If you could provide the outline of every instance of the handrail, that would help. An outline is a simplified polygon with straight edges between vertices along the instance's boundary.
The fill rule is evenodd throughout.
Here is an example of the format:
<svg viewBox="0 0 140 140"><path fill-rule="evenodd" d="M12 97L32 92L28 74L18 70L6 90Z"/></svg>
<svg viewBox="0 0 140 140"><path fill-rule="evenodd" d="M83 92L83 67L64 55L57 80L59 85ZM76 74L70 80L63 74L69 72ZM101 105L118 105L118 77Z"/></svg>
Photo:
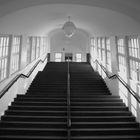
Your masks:
<svg viewBox="0 0 140 140"><path fill-rule="evenodd" d="M137 101L139 104L140 102L140 97L128 84L117 74L110 75L106 68L101 64L98 62L98 60L93 61L91 58L92 61L97 63L102 69L105 73L108 78L111 79L117 78L125 87L129 92Z"/></svg>
<svg viewBox="0 0 140 140"><path fill-rule="evenodd" d="M68 131L67 136L68 140L72 139L71 138L71 134L70 130L71 126L71 107L70 94L70 75L69 64L69 60L68 58L67 69L67 129Z"/></svg>
<svg viewBox="0 0 140 140"><path fill-rule="evenodd" d="M41 63L44 63L47 58L47 54L43 61L42 59L41 59L37 61L31 69L26 75L22 73L17 75L4 87L0 92L0 100L4 95L12 86L19 78L29 78L32 73L41 61Z"/></svg>

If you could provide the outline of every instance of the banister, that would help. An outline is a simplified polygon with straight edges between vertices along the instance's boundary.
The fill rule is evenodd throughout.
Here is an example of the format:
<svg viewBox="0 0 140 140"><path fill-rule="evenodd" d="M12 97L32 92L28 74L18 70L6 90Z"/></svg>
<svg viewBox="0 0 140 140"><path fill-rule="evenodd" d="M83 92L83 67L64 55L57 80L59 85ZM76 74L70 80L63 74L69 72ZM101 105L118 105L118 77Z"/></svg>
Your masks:
<svg viewBox="0 0 140 140"><path fill-rule="evenodd" d="M110 75L106 68L101 64L98 62L98 60L93 61L91 58L92 61L97 63L105 73L108 78L108 79L112 79L117 78L129 92L136 100L139 104L140 102L140 97L127 83L122 79L124 78L122 78L117 74Z"/></svg>
<svg viewBox="0 0 140 140"><path fill-rule="evenodd" d="M71 134L70 130L71 126L71 107L70 94L70 75L69 64L69 60L68 58L67 67L67 139L70 140L71 138Z"/></svg>
<svg viewBox="0 0 140 140"><path fill-rule="evenodd" d="M40 63L44 63L46 61L47 57L47 54L43 61L42 59L41 59L37 61L34 65L26 75L22 73L17 75L4 87L0 92L0 100L4 95L12 86L12 84L13 86L15 82L20 78L29 78L32 73L38 65Z"/></svg>

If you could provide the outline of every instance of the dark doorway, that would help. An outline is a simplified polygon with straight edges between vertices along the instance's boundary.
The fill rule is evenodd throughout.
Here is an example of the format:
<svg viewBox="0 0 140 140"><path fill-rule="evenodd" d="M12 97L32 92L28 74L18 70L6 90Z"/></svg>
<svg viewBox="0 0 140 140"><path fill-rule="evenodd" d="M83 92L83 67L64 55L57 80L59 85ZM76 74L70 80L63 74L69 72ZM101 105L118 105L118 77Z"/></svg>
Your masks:
<svg viewBox="0 0 140 140"><path fill-rule="evenodd" d="M65 53L65 61L72 61L73 59L73 54L71 53Z"/></svg>

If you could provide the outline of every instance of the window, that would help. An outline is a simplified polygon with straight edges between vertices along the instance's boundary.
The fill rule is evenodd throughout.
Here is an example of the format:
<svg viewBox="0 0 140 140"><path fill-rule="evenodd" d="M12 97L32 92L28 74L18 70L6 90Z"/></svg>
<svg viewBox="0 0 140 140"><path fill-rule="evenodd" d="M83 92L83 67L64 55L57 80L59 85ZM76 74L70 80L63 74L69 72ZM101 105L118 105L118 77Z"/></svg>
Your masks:
<svg viewBox="0 0 140 140"><path fill-rule="evenodd" d="M35 60L36 56L36 37L32 37L31 40L32 47L31 50L31 61Z"/></svg>
<svg viewBox="0 0 140 140"><path fill-rule="evenodd" d="M21 40L21 36L14 36L13 39L12 47L11 54L11 71L10 69L11 74L12 74L18 71L19 69L20 58L20 54Z"/></svg>
<svg viewBox="0 0 140 140"><path fill-rule="evenodd" d="M131 37L133 38L130 37L128 41L129 46L128 44L129 48L129 56L136 58L140 58L139 51L139 45L138 38L136 37Z"/></svg>
<svg viewBox="0 0 140 140"><path fill-rule="evenodd" d="M62 58L62 54L60 53L55 53L55 62L61 62Z"/></svg>
<svg viewBox="0 0 140 140"><path fill-rule="evenodd" d="M7 64L8 60L8 54L9 40L9 36L0 36L0 81L1 81L7 77L7 66L8 62Z"/></svg>
<svg viewBox="0 0 140 140"><path fill-rule="evenodd" d="M132 37L134 36L130 37L132 36L128 37L128 41L129 55L130 70L130 78L134 80L140 81L140 57L139 50L140 52L138 37L136 36Z"/></svg>
<svg viewBox="0 0 140 140"><path fill-rule="evenodd" d="M128 42L129 58L130 74L130 85L133 90L138 94L137 91L137 85L138 87L137 83L140 82L140 52L138 36L128 36ZM132 96L131 97L131 110L134 116L135 115L137 118L137 103L136 99Z"/></svg>
<svg viewBox="0 0 140 140"><path fill-rule="evenodd" d="M102 65L105 66L106 64L106 57L105 44L105 38L102 38L102 44L101 42L102 46L101 51L102 57L101 55L102 61Z"/></svg>
<svg viewBox="0 0 140 140"><path fill-rule="evenodd" d="M107 65L107 69L111 72L112 71L111 64L111 52L110 39L108 38L106 38L106 47L107 55L106 53L107 57L107 61L106 59L107 63L106 61Z"/></svg>
<svg viewBox="0 0 140 140"><path fill-rule="evenodd" d="M82 57L81 53L77 53L76 56L76 62L81 62L82 61Z"/></svg>
<svg viewBox="0 0 140 140"><path fill-rule="evenodd" d="M124 46L125 48L124 43L124 38L118 38L117 41L118 52L119 54L123 54L124 56L125 52L125 50Z"/></svg>
<svg viewBox="0 0 140 140"><path fill-rule="evenodd" d="M98 58L101 62L101 39L99 38L97 38L97 50L98 54Z"/></svg>
<svg viewBox="0 0 140 140"><path fill-rule="evenodd" d="M134 60L130 59L130 77L131 79L140 81L140 76L139 72L140 68L140 63Z"/></svg>
<svg viewBox="0 0 140 140"><path fill-rule="evenodd" d="M127 71L126 73L126 62L125 47L125 38L117 38L117 44L118 58L118 63L120 75L126 82Z"/></svg>
<svg viewBox="0 0 140 140"><path fill-rule="evenodd" d="M43 55L47 50L47 37L41 37L40 40L40 55Z"/></svg>
<svg viewBox="0 0 140 140"><path fill-rule="evenodd" d="M40 37L37 37L36 40L36 58L40 57Z"/></svg>
<svg viewBox="0 0 140 140"><path fill-rule="evenodd" d="M44 52L43 51L44 48L42 47L44 47L43 44L44 46L43 41L43 37L41 37L40 40L40 56L43 55Z"/></svg>
<svg viewBox="0 0 140 140"><path fill-rule="evenodd" d="M31 61L31 37L28 37L27 40L27 63L28 65Z"/></svg>
<svg viewBox="0 0 140 140"><path fill-rule="evenodd" d="M126 63L126 57L125 53L126 55L125 48L125 38L123 37L117 37L116 39L117 51L118 55L116 56L118 56L118 60L119 74L124 81L127 82L127 78ZM124 103L128 106L128 92L127 90L121 82L119 82L119 94Z"/></svg>
<svg viewBox="0 0 140 140"><path fill-rule="evenodd" d="M97 59L97 55L96 44L96 39L95 38L91 38L91 45L90 50L90 54L92 58L92 61L95 61Z"/></svg>
<svg viewBox="0 0 140 140"><path fill-rule="evenodd" d="M43 45L42 43L43 47L43 53L46 53L47 51L47 37L43 37Z"/></svg>

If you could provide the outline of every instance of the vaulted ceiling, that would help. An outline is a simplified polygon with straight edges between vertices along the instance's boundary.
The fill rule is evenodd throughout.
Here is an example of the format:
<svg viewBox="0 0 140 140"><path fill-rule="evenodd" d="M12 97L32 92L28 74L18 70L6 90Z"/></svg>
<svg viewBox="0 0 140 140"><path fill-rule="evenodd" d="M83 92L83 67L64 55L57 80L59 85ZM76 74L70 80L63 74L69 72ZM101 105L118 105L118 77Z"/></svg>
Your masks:
<svg viewBox="0 0 140 140"><path fill-rule="evenodd" d="M47 4L74 4L87 5L92 6L105 8L113 10L127 15L136 20L140 22L140 0L0 0L0 16L3 16L7 14L15 11L21 9L26 8L31 6Z"/></svg>
<svg viewBox="0 0 140 140"><path fill-rule="evenodd" d="M28 8L33 7L31 8L38 6L42 6L42 12L43 10L43 6L47 5L46 7L46 11L44 10L46 13L43 14L40 10L35 10L38 12L31 13L31 10L29 14L29 15L34 17L34 23L35 23L40 26L39 28L45 29L45 26L47 26L51 29L56 28L56 25L63 24L66 20L67 16L71 16L75 23L88 32L92 31L96 32L95 31L99 25L100 26L99 28L103 27L103 28L107 30L111 29L112 30L115 26L117 31L119 26L120 27L124 21L119 22L115 21L114 21L110 19L111 25L111 26L108 24L109 14L106 10L105 12L107 13L98 12L100 11L96 9L99 8L112 11L112 12L116 12L124 15L135 21L137 23L135 28L139 28L140 22L140 0L0 0L0 16L1 18L11 14L17 11L24 10L26 7L27 9L26 15L28 15ZM33 14L35 15L40 14L41 16L39 17L42 22L44 21L44 24L40 22L36 18ZM131 24L133 28L134 24L128 21L126 22L129 23L128 28L131 28ZM105 19L104 15L108 15L107 19ZM97 12L97 16L92 12ZM67 5L74 5L73 7L69 6ZM123 18L121 18L117 20L123 20ZM117 22L118 26L117 28L116 26L116 22ZM90 8L86 9L87 5ZM60 5L58 6L51 6L53 5ZM105 24L102 23L103 19ZM122 28L126 27L125 26L124 24ZM23 18L19 18L20 21ZM85 8L82 6L86 6ZM25 22L25 26L26 28L26 24ZM28 21L27 17L26 20ZM95 9L97 10L92 10ZM42 14L44 15L43 17Z"/></svg>

